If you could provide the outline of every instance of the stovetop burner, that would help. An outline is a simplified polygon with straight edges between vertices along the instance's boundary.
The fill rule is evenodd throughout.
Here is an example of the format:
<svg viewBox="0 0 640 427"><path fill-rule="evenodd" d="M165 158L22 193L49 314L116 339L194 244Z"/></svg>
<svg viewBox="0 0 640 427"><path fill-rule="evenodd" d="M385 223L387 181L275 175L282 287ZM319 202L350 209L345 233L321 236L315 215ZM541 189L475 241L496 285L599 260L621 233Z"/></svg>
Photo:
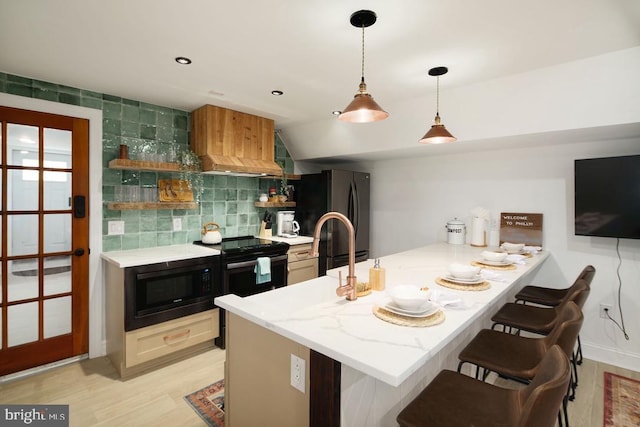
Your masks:
<svg viewBox="0 0 640 427"><path fill-rule="evenodd" d="M285 242L279 242L257 238L253 236L240 236L242 237L224 238L221 243L213 245L203 243L202 241L193 241L194 244L215 248L220 250L227 258L232 257L249 257L253 258L259 256L280 255L285 254L288 250L289 244Z"/></svg>

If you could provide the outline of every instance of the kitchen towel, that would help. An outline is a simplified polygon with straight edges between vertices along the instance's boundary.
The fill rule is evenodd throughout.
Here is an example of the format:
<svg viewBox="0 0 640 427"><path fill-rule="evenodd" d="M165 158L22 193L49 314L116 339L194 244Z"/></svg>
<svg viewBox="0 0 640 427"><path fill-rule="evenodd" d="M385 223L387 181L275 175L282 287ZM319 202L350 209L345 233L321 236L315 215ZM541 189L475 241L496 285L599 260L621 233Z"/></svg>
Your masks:
<svg viewBox="0 0 640 427"><path fill-rule="evenodd" d="M271 281L270 258L268 257L258 257L256 265L254 268L254 273L256 273L256 284L262 284Z"/></svg>

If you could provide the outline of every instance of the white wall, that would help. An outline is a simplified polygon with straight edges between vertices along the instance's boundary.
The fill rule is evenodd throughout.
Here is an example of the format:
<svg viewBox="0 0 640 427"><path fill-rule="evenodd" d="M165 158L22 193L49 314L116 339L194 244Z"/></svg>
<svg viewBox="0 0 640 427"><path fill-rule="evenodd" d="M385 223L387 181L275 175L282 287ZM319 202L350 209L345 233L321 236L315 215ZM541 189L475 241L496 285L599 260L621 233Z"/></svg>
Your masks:
<svg viewBox="0 0 640 427"><path fill-rule="evenodd" d="M532 283L563 287L571 283L584 266L591 263L597 270L584 310L585 320L581 334L585 357L640 371L640 246L640 240L620 240L622 291L622 307L630 340L626 341L614 324L599 318L598 307L601 302L617 306L616 239L575 236L573 229L573 159L580 158L640 154L640 139L577 143L468 153L371 162L349 167L371 172L372 202L372 256L380 256L446 239L445 223L456 216L470 225L470 210L477 206L488 208L497 221L500 212L543 213L543 245L552 254ZM618 308L613 308L614 318L620 319Z"/></svg>

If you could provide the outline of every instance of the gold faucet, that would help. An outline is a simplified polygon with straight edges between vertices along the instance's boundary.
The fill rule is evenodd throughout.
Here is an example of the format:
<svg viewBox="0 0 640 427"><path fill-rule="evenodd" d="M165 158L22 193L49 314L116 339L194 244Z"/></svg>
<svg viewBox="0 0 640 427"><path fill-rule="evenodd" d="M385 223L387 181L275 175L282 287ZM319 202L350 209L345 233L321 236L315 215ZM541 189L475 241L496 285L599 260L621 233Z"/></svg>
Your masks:
<svg viewBox="0 0 640 427"><path fill-rule="evenodd" d="M329 219L338 219L344 224L347 229L349 236L349 249L348 270L347 283L343 286L340 273L338 280L338 287L335 292L339 296L346 296L347 300L352 301L357 299L357 280L355 274L355 231L353 226L349 219L344 215L338 212L328 212L321 217L316 224L313 237L312 256L318 257L318 250L322 225Z"/></svg>

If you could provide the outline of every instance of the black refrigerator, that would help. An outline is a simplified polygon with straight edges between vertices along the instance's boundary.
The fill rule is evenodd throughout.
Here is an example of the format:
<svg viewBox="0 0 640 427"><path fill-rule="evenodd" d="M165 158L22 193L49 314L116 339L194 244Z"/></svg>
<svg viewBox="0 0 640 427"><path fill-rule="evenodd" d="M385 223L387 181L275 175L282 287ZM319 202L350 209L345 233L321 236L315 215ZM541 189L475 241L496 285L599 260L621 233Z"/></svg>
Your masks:
<svg viewBox="0 0 640 427"><path fill-rule="evenodd" d="M296 217L301 227L301 235L312 236L318 219L324 214L330 211L340 212L349 218L355 228L356 242L355 252L356 262L367 260L369 255L370 201L370 174L366 173L341 170L325 170L320 173L303 175L297 189L297 198ZM324 275L328 269L348 265L348 232L343 223L338 220L330 219L322 227L321 239L319 247L319 275Z"/></svg>

